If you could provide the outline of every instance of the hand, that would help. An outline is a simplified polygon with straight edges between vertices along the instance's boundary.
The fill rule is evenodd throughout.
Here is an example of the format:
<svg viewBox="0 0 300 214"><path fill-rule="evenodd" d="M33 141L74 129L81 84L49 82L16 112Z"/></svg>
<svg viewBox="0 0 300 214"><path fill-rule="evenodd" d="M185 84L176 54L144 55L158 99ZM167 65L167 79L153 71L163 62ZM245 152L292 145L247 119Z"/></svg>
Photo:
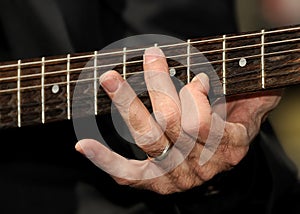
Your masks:
<svg viewBox="0 0 300 214"><path fill-rule="evenodd" d="M154 119L126 81L116 71L110 71L102 75L100 79L101 84L118 109L129 129L137 145L151 157L160 156L169 144L171 148L161 160L150 158L141 161L135 160L129 160L117 154L95 140L87 139L79 141L76 145L76 149L87 157L97 166L111 175L117 183L150 190L162 194L167 194L184 191L200 185L207 181L217 174L232 168L246 155L250 143L259 131L261 123L266 116L278 103L280 99L278 92L271 92L266 96L257 96L229 101L227 105L227 117L226 122L218 112L220 104L216 103L213 109L207 98L209 87L209 78L203 73L199 74L188 84L184 86L178 94L170 78L168 66L163 52L158 48L150 48L145 51L144 62L145 79L150 97L155 118Z"/></svg>

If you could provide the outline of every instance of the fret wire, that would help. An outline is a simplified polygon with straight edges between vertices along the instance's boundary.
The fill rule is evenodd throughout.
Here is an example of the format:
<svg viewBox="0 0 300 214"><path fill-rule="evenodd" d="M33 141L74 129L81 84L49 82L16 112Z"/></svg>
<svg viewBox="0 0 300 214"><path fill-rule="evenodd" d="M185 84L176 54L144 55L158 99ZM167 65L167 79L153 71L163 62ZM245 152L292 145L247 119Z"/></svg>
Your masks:
<svg viewBox="0 0 300 214"><path fill-rule="evenodd" d="M300 51L300 47L299 49L294 49L283 51L274 52L265 54L265 56L270 56L278 54L282 54L295 52ZM208 63L213 64L221 63L224 61L222 60L216 60L214 61L207 62L201 63L196 63L190 65L192 66L203 65L210 64ZM248 55L244 57L246 58L252 58L261 57L261 54L257 54L255 55ZM235 57L237 58L227 58L226 61L227 62L235 61L240 59L240 57ZM183 68L187 66L185 65L181 65L183 66L177 66L173 68ZM134 74L135 74L135 72L133 73L127 73L127 75ZM90 70L93 67L88 67L86 68ZM99 69L99 66L98 67Z"/></svg>
<svg viewBox="0 0 300 214"><path fill-rule="evenodd" d="M54 71L50 72L46 72L45 75L45 76L47 75L64 74L69 70L66 69L64 70ZM80 68L70 69L70 72L74 72L78 71L89 70L93 68L95 66L88 66L90 67L86 67ZM39 77L41 75L39 74L28 74L30 75L25 75L21 76L22 79L35 77ZM111 67L119 65L119 63L112 63L114 64L110 64L99 66L96 67L98 68ZM176 55L168 57L173 59L177 57L177 58L182 57L186 57L186 54L182 54L180 55ZM129 65L138 63L142 63L142 60L135 60L137 61L133 61L126 63ZM1 78L0 81L10 80L14 80L16 78L14 77L7 77L5 78ZM195 56L199 55L199 53L191 53L190 56ZM207 53L212 51L208 51L206 52L202 52L200 53L201 55ZM222 51L224 50L220 50L220 52ZM46 59L45 62L47 62Z"/></svg>
<svg viewBox="0 0 300 214"><path fill-rule="evenodd" d="M266 31L265 34L271 34L287 32L295 31L300 30L300 25L296 27L289 28L274 30ZM240 35L227 36L227 40L231 39L235 39L252 36L257 36L261 35L261 32L257 32L255 33L251 33ZM213 39L209 39L196 41L191 42L191 44L199 44L207 42L222 41L222 38L211 38ZM167 48L172 47L181 46L185 45L184 41L183 43L179 43L170 45L162 45L159 47L163 48ZM114 51L116 52L99 53L98 56L102 56L116 54L122 54L122 51ZM92 57L95 55L87 54L89 55L85 55L70 57L70 59L79 59ZM65 58L61 58L57 59L45 60L45 63L52 62L63 61L67 59ZM0 69L4 68L8 68L17 66L19 64L12 64L8 65L4 65L0 66ZM35 62L26 62L21 65L30 65L39 64L42 62L39 61ZM127 50L127 52L132 52L141 51L145 49L143 48L139 48L137 49Z"/></svg>
<svg viewBox="0 0 300 214"><path fill-rule="evenodd" d="M256 77L250 80L258 80L258 81L262 78L258 77ZM93 78L88 79L91 81L93 81ZM84 82L88 80L83 80L80 82ZM102 93L98 94L101 95L105 95L105 93L100 94ZM39 102L37 105L41 105ZM8 107L6 108L2 108L5 109L10 108ZM274 76L276 76L275 74ZM258 89L259 89L259 88L258 87ZM72 101L72 100L71 99L71 101Z"/></svg>
<svg viewBox="0 0 300 214"><path fill-rule="evenodd" d="M71 83L86 82L90 82L94 80L94 78L90 78L88 79L81 80L75 81L71 81ZM36 85L38 86L31 87L27 87L21 88L21 90L32 89L39 88L42 86L40 85ZM66 85L66 82L59 82L61 83L57 83L57 85ZM18 91L15 89L11 90L10 89L10 93L12 91ZM51 84L46 85L45 83L46 88L47 86L51 86ZM255 78L259 80L262 78L258 77L260 78ZM232 78L236 77L237 76L232 76ZM3 93L3 91L0 91L0 93ZM142 73L142 72L143 71L139 72ZM220 80L223 78L219 79ZM253 71L252 73L254 73Z"/></svg>
<svg viewBox="0 0 300 214"><path fill-rule="evenodd" d="M269 53L265 53L264 56L270 56L279 54L283 54L296 52L300 51L300 48L296 48L298 49L294 49L283 51L281 51ZM209 64L214 64L219 63L224 61L222 60L213 60L215 61L200 63L195 63L191 65L205 65L211 63ZM263 57L262 56L261 54L258 54L254 55L248 55L243 57L246 58L248 59L251 58ZM227 57L226 62L231 62L236 60L240 60L240 57L237 57L233 58L228 58Z"/></svg>
<svg viewBox="0 0 300 214"><path fill-rule="evenodd" d="M223 46L222 44L223 48L222 61L223 61L222 66L223 70L222 74L223 82L223 92L225 96L226 94L226 35L223 35Z"/></svg>
<svg viewBox="0 0 300 214"><path fill-rule="evenodd" d="M127 64L126 60L126 56L127 58L126 53L127 48L125 46L123 49L123 78L125 81L127 77L126 74L126 62Z"/></svg>
<svg viewBox="0 0 300 214"><path fill-rule="evenodd" d="M265 89L265 61L264 57L265 53L265 30L262 30L261 33L261 68L262 88Z"/></svg>
<svg viewBox="0 0 300 214"><path fill-rule="evenodd" d="M70 120L71 118L70 103L70 54L68 54L67 57L67 119Z"/></svg>
<svg viewBox="0 0 300 214"><path fill-rule="evenodd" d="M261 44L255 44L253 45L249 45L241 46L237 47L227 48L227 52L235 50L244 49L248 48L261 47ZM270 45L283 43L300 41L300 37L295 39L291 39L279 41L264 43L264 46ZM224 50L222 49L216 49L218 50L202 51L201 54L210 54L214 53L221 52ZM64 73L67 71L65 70L60 70L62 71L46 72L45 75L50 75L55 74ZM30 74L28 75L21 75L21 78L37 77L40 74ZM185 53L180 55L177 55L171 56L168 58L173 58L186 57ZM90 69L88 68L77 68L75 69L70 69L70 72L80 71L84 69ZM103 67L116 66L119 64L115 63L113 64L102 65ZM0 81L13 79L16 77L8 77L0 79ZM6 66L0 66L0 70L2 68L7 68L15 66L16 65L8 65ZM199 55L199 53L191 53L190 56L195 56ZM134 61L129 63L128 64L138 63L143 61ZM56 61L54 60L45 60L45 63ZM28 65L31 63L21 63L22 66ZM31 64L40 64L41 62L39 61L38 62L34 62ZM70 60L76 58L74 57L70 57ZM60 59L61 61L65 61L67 59ZM100 54L96 55L100 57ZM228 38L227 36L227 40L228 42ZM88 55L91 56L93 55Z"/></svg>
<svg viewBox="0 0 300 214"><path fill-rule="evenodd" d="M225 48L227 52L232 51L249 48L260 47L261 49L261 44L256 44L252 45L247 45L229 48ZM295 38L297 39L290 39L278 41L264 43L265 46L270 45L278 44L282 43L295 42L300 41L300 38ZM216 50L202 51L201 54L211 54L221 52L224 50L222 49L218 49ZM169 58L173 58L186 57L186 54L179 54L181 55L177 55L169 56ZM116 66L120 63L111 63L113 64L109 64L103 65L103 67ZM129 64L138 63L143 61L134 61L127 63ZM194 56L196 56L200 54L198 53L192 53L189 55ZM78 71L82 69L83 68L79 68L75 69L70 70L72 71ZM34 76L36 74L34 74L25 76L24 77ZM51 74L56 74L56 72L48 72ZM26 63L22 63L22 65L26 65ZM226 37L227 42L228 41L228 37ZM100 56L99 54L96 56ZM44 62L48 62L50 61L46 61ZM193 42L189 43L192 44L192 43ZM69 58L72 59L74 58ZM0 68L1 70L1 65ZM86 69L88 69L87 67ZM261 36L261 33L260 34Z"/></svg>
<svg viewBox="0 0 300 214"><path fill-rule="evenodd" d="M42 122L44 125L45 121L45 90L43 89L45 89L44 85L45 87L44 79L45 81L45 76L44 78L45 72L45 57L42 57L42 65L41 72L42 70L41 81L41 86L42 84L41 91L41 96L42 112Z"/></svg>
<svg viewBox="0 0 300 214"><path fill-rule="evenodd" d="M34 86L21 87L20 89L21 91L23 90L36 89L40 89L41 87L41 85L36 85ZM68 82L71 83L76 83L83 82L94 81L94 78L86 78L88 79L79 80L75 80ZM0 90L0 93L15 92L19 90L16 88L11 88L13 89ZM66 85L69 83L65 81L64 82L60 82L54 83L57 85ZM52 82L51 84L47 84L43 85L46 87L50 87L53 86ZM141 72L136 72L139 73L143 73Z"/></svg>
<svg viewBox="0 0 300 214"><path fill-rule="evenodd" d="M256 44L254 45L248 45L231 48L227 48L226 51L228 52L232 50L236 50L246 48L261 47L261 44ZM285 42L291 42L300 41L300 38L296 38L298 39L291 39L287 40L279 41L264 43L264 46L269 45L277 44ZM52 75L62 73L64 73L68 70L60 70L62 71L58 71L46 72L45 75ZM24 78L37 77L41 74L30 74L28 75L21 75L22 80ZM217 49L219 50L204 51L200 54L215 53L223 51L223 49ZM71 72L81 71L86 69L90 69L92 67L84 67L86 68L82 68L70 69L70 73ZM182 55L177 55L171 56L168 58L173 58L186 57L186 54L180 54ZM8 77L0 79L0 81L8 80L12 80L16 78L14 77ZM117 64L119 63L113 63L115 64L110 64L104 65L101 67L115 66L119 65ZM133 61L128 63L129 64L139 63L143 61ZM199 53L191 53L190 56L195 56L199 55ZM45 60L45 64L47 62L49 62L49 60ZM21 63L21 65L26 65L26 63ZM1 65L0 67L1 69Z"/></svg>
<svg viewBox="0 0 300 214"><path fill-rule="evenodd" d="M265 53L264 56L269 56L281 54L291 53L300 51L300 48L296 48L298 49L293 49L284 51L280 51L269 53ZM215 60L215 61L200 63L196 63L189 65L192 66L196 66L209 64L214 64L223 63L223 60ZM42 86L40 85L36 85L38 86L32 86L24 87L20 88L20 90L24 90L38 88ZM12 88L14 89L10 89L0 90L0 93L4 93L17 91L17 88ZM261 57L261 54L255 54L257 55L252 55L246 56L244 57L248 59L251 58L256 58ZM239 58L241 57L238 57L234 58L226 59L226 62L230 62L233 61L241 59ZM142 73L142 71L136 71L138 72L128 73L126 74L128 75ZM182 65L180 66L175 66L174 69L183 68L187 65ZM58 82L60 83L55 83L59 85L60 85L68 83L66 82ZM45 87L52 86L52 84L45 84ZM77 81L77 80L75 81L70 81L70 83L76 83ZM91 79L87 79L85 80L89 80ZM228 77L229 76L225 77L228 78ZM80 82L79 79L78 82ZM92 80L94 79L93 77ZM84 79L83 81L85 81ZM21 64L20 65L21 67Z"/></svg>
<svg viewBox="0 0 300 214"><path fill-rule="evenodd" d="M253 79L251 80L258 80L259 82L260 78L261 77L256 77ZM250 91L254 90L252 91L259 90L259 88L255 88ZM32 106L38 106L41 104L37 103ZM105 94L103 93L104 94L100 94L100 96ZM7 108L2 108L5 109Z"/></svg>
<svg viewBox="0 0 300 214"><path fill-rule="evenodd" d="M98 107L97 102L98 104L97 95L98 90L98 86L97 82L98 84L97 71L97 56L98 52L96 50L94 53L94 103L95 115L99 114L98 113Z"/></svg>
<svg viewBox="0 0 300 214"><path fill-rule="evenodd" d="M68 70L66 69L62 70L49 72L45 72L45 76L52 75L60 74L64 74L67 73ZM21 78L22 79L38 77L42 74L29 74L27 75L22 75ZM85 68L70 69L70 72L74 72L78 71L87 70L92 68L94 67L83 67ZM5 78L1 78L0 81L10 80L14 80L16 78L14 77L7 77Z"/></svg>
<svg viewBox="0 0 300 214"><path fill-rule="evenodd" d="M21 77L20 79L21 75L21 60L18 60L18 68L17 73L18 77L17 84L17 108L18 114L17 112L18 118L18 127L21 127Z"/></svg>
<svg viewBox="0 0 300 214"><path fill-rule="evenodd" d="M190 45L190 40L191 39L187 40L187 83L190 83L191 79L190 66L190 56L191 52Z"/></svg>
<svg viewBox="0 0 300 214"><path fill-rule="evenodd" d="M74 72L79 71L90 70L94 68L94 66L88 66L90 67L85 67L73 69L68 70L68 69L57 71L56 71L45 73L45 77L47 75L61 74L64 74L68 72ZM99 68L109 67L113 67L118 65L121 63L112 63L114 64L109 64L105 65L97 66L97 70ZM28 75L25 75L21 76L21 80L22 79L33 77L38 77L42 74L32 74ZM8 78L4 78L0 79L0 81L9 80L15 80L15 77L6 77ZM132 61L126 64L131 64L142 63L142 61L140 60L135 60L137 61Z"/></svg>

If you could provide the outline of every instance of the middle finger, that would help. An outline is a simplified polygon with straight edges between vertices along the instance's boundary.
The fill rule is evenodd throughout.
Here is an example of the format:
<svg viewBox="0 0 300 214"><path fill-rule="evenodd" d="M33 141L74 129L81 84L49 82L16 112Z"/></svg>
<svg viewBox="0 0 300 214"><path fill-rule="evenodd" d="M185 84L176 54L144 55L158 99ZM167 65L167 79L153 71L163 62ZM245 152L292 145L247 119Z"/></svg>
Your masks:
<svg viewBox="0 0 300 214"><path fill-rule="evenodd" d="M155 118L158 123L162 129L171 140L172 142L176 142L181 130L181 121L180 103L178 94L174 85L170 77L168 70L168 65L164 54L160 48L156 47L152 47L145 50L144 61L145 80L151 101Z"/></svg>

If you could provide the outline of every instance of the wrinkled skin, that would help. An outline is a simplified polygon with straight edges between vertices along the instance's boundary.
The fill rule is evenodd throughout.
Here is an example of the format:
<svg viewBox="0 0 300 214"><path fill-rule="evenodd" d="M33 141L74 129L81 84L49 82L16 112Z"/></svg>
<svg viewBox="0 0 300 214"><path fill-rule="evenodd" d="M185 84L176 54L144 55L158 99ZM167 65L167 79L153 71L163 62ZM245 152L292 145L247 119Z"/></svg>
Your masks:
<svg viewBox="0 0 300 214"><path fill-rule="evenodd" d="M145 79L150 96L155 117L154 119L125 80L116 71L109 71L101 76L100 83L117 107L128 126L135 141L140 148L152 157L159 156L169 142L173 146L164 163L160 164L151 159L141 160L129 160L112 151L96 141L91 139L85 139L77 142L76 149L87 157L96 165L111 175L117 183L150 190L162 194L169 194L184 191L200 185L209 180L218 173L229 170L240 162L246 154L250 143L258 133L262 122L267 116L269 112L277 106L280 100L282 91L278 90L236 98L228 101L226 107L227 114L225 121L217 112L218 103L214 112L206 96L210 86L208 77L202 73L197 75L191 82L184 86L178 95L168 73L169 71L164 55L160 49L155 47L146 49L144 57L144 63ZM207 159L201 162L201 154L205 156L204 148L210 131L212 131L212 139L220 140L215 148L206 150ZM164 167L176 160L180 160L177 165L166 171ZM210 129L213 120L215 124L223 124L219 127L213 126L214 131ZM218 129L223 129L222 136L218 135ZM184 151L187 147L191 148L188 152ZM155 172L158 176L152 176Z"/></svg>

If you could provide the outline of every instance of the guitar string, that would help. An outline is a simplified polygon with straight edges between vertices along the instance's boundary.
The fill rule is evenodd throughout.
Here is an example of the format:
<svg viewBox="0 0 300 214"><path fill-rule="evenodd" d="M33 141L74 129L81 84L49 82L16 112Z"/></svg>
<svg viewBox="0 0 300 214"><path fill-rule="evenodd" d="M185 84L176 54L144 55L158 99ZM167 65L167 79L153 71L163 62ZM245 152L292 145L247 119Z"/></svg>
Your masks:
<svg viewBox="0 0 300 214"><path fill-rule="evenodd" d="M2 93L15 92L19 90L23 90L21 91L32 89L41 89L42 85L36 85L32 86L24 86L19 88L21 89L16 88L4 89L0 90L0 94ZM298 49L293 49L291 50L274 52L265 54L264 56L270 56L274 55L290 53L299 52L300 48ZM221 63L224 61L222 60L214 60L216 61L200 63L196 63L189 65L192 67L204 65L209 64L216 64ZM241 75L254 74L258 72L256 71L250 71L246 73L235 74L229 75L225 78L228 79L237 77ZM93 78L88 78L80 80L72 80L68 82L72 84L75 83L84 82L95 81L95 80L94 76ZM68 83L67 81L64 81L60 82L51 83L45 84L44 82L44 87L51 87L54 85L64 85ZM258 54L256 55L245 56L246 59L256 58L260 58L262 54ZM135 72L125 74L128 76L143 73L143 71L137 71ZM230 62L241 59L240 58L240 57L237 58L227 59L226 62ZM185 65L179 65L181 66L176 66L172 68L178 69L185 68ZM90 69L94 69L94 67L90 67ZM223 78L219 78L220 81ZM120 74L121 76L124 74Z"/></svg>
<svg viewBox="0 0 300 214"><path fill-rule="evenodd" d="M275 55L284 53L288 53L300 51L300 49L292 49L292 50L276 52L265 54L265 56ZM224 61L222 60L217 60L207 63L199 63L191 64L191 66L196 66L203 65L211 63L212 64L222 63ZM31 86L19 88L23 90L28 89L40 88L41 86L39 85L35 85L37 86ZM14 91L18 90L15 88L11 88L13 89L1 90L0 91L1 92L5 92ZM255 55L248 56L245 58L249 58L262 57L260 56L262 55L259 54ZM176 69L185 68L185 65L181 65L181 66L172 67ZM135 74L142 73L142 71L138 72L130 73L127 73L127 75L131 75ZM94 78L88 78L80 81L86 81L95 80ZM231 58L233 59L228 59L227 62L230 61L232 61L240 59L241 58ZM60 85L68 83L66 82L58 82L54 84ZM230 75L232 76L227 76L227 79L232 78L238 76L236 75ZM50 83L52 84L45 84L45 86L53 86L54 83ZM73 81L69 82L71 83L75 83L79 81L77 80ZM94 68L95 67L90 67L90 69ZM252 72L247 72L250 73ZM81 70L80 68L79 70ZM245 74L244 72L243 74Z"/></svg>
<svg viewBox="0 0 300 214"><path fill-rule="evenodd" d="M241 38L254 36L252 37L255 38L255 36L261 36L263 32L256 32L254 33L245 34L228 36L226 38L226 42L229 42L229 40L239 39ZM296 31L300 30L300 26L295 27L283 29L275 30L264 31L264 35L269 34L284 33L282 32L291 33L292 31ZM199 44L213 42L218 41L222 42L224 38L220 37L222 38L205 39L207 40L191 41L190 43L191 45L195 44ZM97 57L107 56L108 55L122 54L125 52L122 50L119 51L102 53L97 54ZM92 54L87 54L89 55L76 56L70 57L70 60L80 59L93 57L96 55ZM184 42L183 43L179 43L170 45L162 45L159 47L164 48L169 48L179 46L184 46L188 43ZM57 59L45 60L45 63L64 61L66 61L67 57ZM22 66L34 65L42 63L41 59L40 61L29 62L21 63ZM137 49L128 49L127 48L126 53L141 51L146 50L143 48L139 48ZM15 63L14 64L4 65L0 66L0 69L8 68L17 66L19 64ZM283 43L286 40L282 40ZM279 42L281 42L280 39ZM269 43L264 43L267 44ZM221 50L216 50L219 51Z"/></svg>
<svg viewBox="0 0 300 214"><path fill-rule="evenodd" d="M292 29L280 29L282 30L278 30L266 32L264 33L266 34L270 33L269 34L277 32L286 32ZM246 35L239 35L231 38L241 38L247 36L251 36L251 34L250 34ZM253 35L262 35L259 33L254 33L256 34L252 34ZM297 27L293 29L297 30L300 29L298 28L300 27ZM52 60L52 62L56 62L59 60ZM215 40L215 41L219 41L223 40L221 38L219 40ZM197 42L197 44L200 44L201 42ZM78 59L82 57L82 56L78 57L75 58L79 58ZM185 45L185 43L182 44ZM88 56L83 56L86 57ZM33 62L36 63L38 62ZM31 65L33 64L32 62ZM203 42L205 41L201 41Z"/></svg>
<svg viewBox="0 0 300 214"><path fill-rule="evenodd" d="M259 48L263 45L259 44L256 44L252 45L247 45L230 48L226 48L226 52L233 51L250 48L255 48L255 47ZM292 42L296 42L300 40L300 38L297 38L293 39L289 39L276 41L264 43L265 46L270 45ZM39 65L43 62L42 61L36 61L32 62L21 62L21 66ZM89 55L73 57L70 57L70 61L71 60L81 59L94 57L96 56L94 53L93 55ZM223 49L219 49L215 50L203 51L200 53L205 54L211 54L218 53L223 51ZM50 63L62 61L67 61L67 58L61 58L57 60L45 60L44 62L46 63ZM11 64L7 65L4 65L0 66L0 69L2 69L14 67L20 65L18 64ZM117 53L124 54L124 50L123 52L111 52L108 54L113 54ZM183 54L181 55L177 55L171 56L169 57L187 56ZM126 54L127 54L131 51L127 49ZM99 56L102 56L102 54L97 54L97 58ZM185 45L188 43L181 43ZM146 49L140 49L142 51ZM193 55L195 55L195 53L190 54ZM106 66L111 66L109 65L103 65ZM162 47L164 46L159 46Z"/></svg>
<svg viewBox="0 0 300 214"><path fill-rule="evenodd" d="M44 76L60 74L65 74L63 73L70 72L71 75L72 73L73 72L86 70L93 69L98 69L108 67L117 66L121 64L119 63L114 63L110 64L106 64L95 67L96 66L90 67L83 67L66 70L67 69L56 71L46 72L45 71ZM212 54L219 52L223 52L223 49L218 49L220 50L205 51L198 53L193 53L189 55L185 54L170 56L166 58L175 60L177 58L184 57L184 58L188 56L191 57L195 57L204 54ZM243 49L256 47L261 48L261 44L257 44L253 45L242 46L238 47L225 49L227 54L231 51L239 50ZM300 37L296 39L292 39L280 41L265 43L264 46L269 45L284 43L291 42L295 42L300 41ZM28 78L37 78L41 76L40 72L35 74L20 75L20 79L22 80ZM17 77L15 76L11 76L13 77L8 77L0 78L0 81L6 81L11 80L15 81ZM128 66L132 64L141 63L142 61L140 60L136 60L138 61L130 61L125 64ZM249 58L256 57L256 55L251 55L249 56L244 56L239 58ZM228 58L228 60L233 60L230 58ZM234 61L237 58L233 58ZM129 75L132 73L126 73ZM46 59L43 63L45 64ZM22 67L22 62L21 65Z"/></svg>
<svg viewBox="0 0 300 214"><path fill-rule="evenodd" d="M22 103L22 108L30 107L31 108L38 106L40 106L42 103L39 98L39 100L37 102L31 103ZM8 106L2 105L1 107L0 105L0 110L3 111L10 110L17 107L18 106ZM86 95L85 93L85 97L79 97L82 99L86 99L88 100L89 98L92 99L94 98L94 95L92 91L90 95L90 97L86 97ZM46 103L48 107L52 105L57 106L57 103L55 102L50 102L50 101ZM96 97L100 98L107 95L103 92L97 94L98 96ZM261 77L255 77L250 80L252 81L260 81L261 79ZM250 89L249 92L258 90L263 88L259 87L261 88L255 89L257 88ZM74 99L72 98L70 98L70 102L72 103ZM238 81L240 82L249 81L247 80L241 80L243 81ZM228 93L230 94L226 94L226 96L232 94ZM76 101L79 101L77 98ZM275 76L277 75L273 75L273 77ZM235 83L230 83L233 84ZM272 89L271 87L270 89ZM98 106L98 103L97 104Z"/></svg>

